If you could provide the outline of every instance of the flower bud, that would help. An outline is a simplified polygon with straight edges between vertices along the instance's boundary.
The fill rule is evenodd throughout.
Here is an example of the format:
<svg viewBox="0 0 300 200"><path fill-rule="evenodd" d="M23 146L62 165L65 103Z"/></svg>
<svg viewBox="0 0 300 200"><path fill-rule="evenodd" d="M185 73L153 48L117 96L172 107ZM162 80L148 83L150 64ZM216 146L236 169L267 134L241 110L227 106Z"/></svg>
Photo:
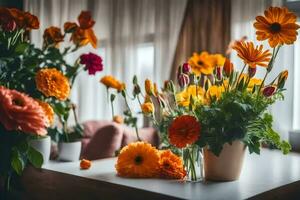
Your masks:
<svg viewBox="0 0 300 200"><path fill-rule="evenodd" d="M278 88L281 89L283 88L288 77L288 71L286 70L282 72L281 72L278 79Z"/></svg>
<svg viewBox="0 0 300 200"><path fill-rule="evenodd" d="M135 85L133 90L133 94L136 95L140 94L141 90L139 85Z"/></svg>
<svg viewBox="0 0 300 200"><path fill-rule="evenodd" d="M216 76L218 80L221 80L222 78L222 73L221 68L219 65L216 69Z"/></svg>
<svg viewBox="0 0 300 200"><path fill-rule="evenodd" d="M226 76L228 77L232 74L234 69L233 65L230 60L231 59L226 58L224 65L223 70Z"/></svg>
<svg viewBox="0 0 300 200"><path fill-rule="evenodd" d="M277 88L275 87L277 86L271 85L265 87L264 88L262 92L265 97L271 97L275 92Z"/></svg>
<svg viewBox="0 0 300 200"><path fill-rule="evenodd" d="M181 88L185 88L189 83L190 82L189 78L190 77L186 74L183 73L179 75L178 78L178 83Z"/></svg>
<svg viewBox="0 0 300 200"><path fill-rule="evenodd" d="M152 80L146 79L145 82L145 90L148 95L153 95L154 91L154 87L151 81Z"/></svg>
<svg viewBox="0 0 300 200"><path fill-rule="evenodd" d="M188 63L184 63L182 66L182 73L186 74L190 74L191 72L191 67Z"/></svg>
<svg viewBox="0 0 300 200"><path fill-rule="evenodd" d="M142 103L141 108L143 113L147 115L150 114L154 113L154 107L153 103L149 102L147 102L143 104Z"/></svg>
<svg viewBox="0 0 300 200"><path fill-rule="evenodd" d="M115 123L122 124L124 123L124 120L122 116L116 115L113 117L113 120Z"/></svg>
<svg viewBox="0 0 300 200"><path fill-rule="evenodd" d="M256 67L252 68L253 67L248 67L248 72L249 78L251 78L255 76L257 69Z"/></svg>

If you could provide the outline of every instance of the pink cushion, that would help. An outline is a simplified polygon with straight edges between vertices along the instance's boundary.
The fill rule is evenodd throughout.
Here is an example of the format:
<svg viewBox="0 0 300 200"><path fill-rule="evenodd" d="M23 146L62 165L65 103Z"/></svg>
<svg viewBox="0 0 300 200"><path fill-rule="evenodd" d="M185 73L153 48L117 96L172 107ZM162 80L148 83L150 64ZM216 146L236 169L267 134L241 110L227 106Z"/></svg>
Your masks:
<svg viewBox="0 0 300 200"><path fill-rule="evenodd" d="M131 129L123 125L118 124L114 122L106 121L89 121L84 124L84 137L82 140L82 153L81 157L92 160L111 157L115 156L115 152L128 144L137 140L135 132ZM156 130L152 128L144 128L139 130L140 136L143 140L148 142L154 145L154 146L158 146L159 140Z"/></svg>

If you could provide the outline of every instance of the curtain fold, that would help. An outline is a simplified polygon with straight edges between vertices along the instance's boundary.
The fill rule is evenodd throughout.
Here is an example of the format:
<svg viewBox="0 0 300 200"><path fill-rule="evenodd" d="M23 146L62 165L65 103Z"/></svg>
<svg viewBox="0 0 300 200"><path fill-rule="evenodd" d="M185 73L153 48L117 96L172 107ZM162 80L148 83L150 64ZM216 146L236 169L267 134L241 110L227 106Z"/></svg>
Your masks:
<svg viewBox="0 0 300 200"><path fill-rule="evenodd" d="M131 85L133 75L137 74L143 86L142 80L147 77L161 85L165 79L169 78L177 41L186 5L187 0L82 0L24 0L24 8L39 17L41 24L41 29L32 33L32 40L36 45L41 46L42 42L42 35L45 28L51 25L62 27L64 22L69 21L76 21L81 10L90 10L96 22L94 29L98 38L99 49L93 50L90 46L83 48L79 53L68 56L68 61L73 61L75 57L81 53L91 51L103 57L104 61L104 71L93 77L89 77L86 73L81 73L78 77L74 85L71 98L78 106L79 119L81 122L92 119L111 119L110 108L108 105L105 87L99 84L100 77L106 74L112 74L129 85ZM115 104L116 114L122 114L124 106L120 98ZM147 51L144 50L141 57L141 47L149 47ZM141 66L142 61L148 65Z"/></svg>
<svg viewBox="0 0 300 200"><path fill-rule="evenodd" d="M179 38L176 49L175 55L172 66L171 79L175 80L176 76L176 70L179 65L186 61L195 52L207 51L211 53L225 53L227 46L230 41L231 0L188 0L187 7L184 18Z"/></svg>

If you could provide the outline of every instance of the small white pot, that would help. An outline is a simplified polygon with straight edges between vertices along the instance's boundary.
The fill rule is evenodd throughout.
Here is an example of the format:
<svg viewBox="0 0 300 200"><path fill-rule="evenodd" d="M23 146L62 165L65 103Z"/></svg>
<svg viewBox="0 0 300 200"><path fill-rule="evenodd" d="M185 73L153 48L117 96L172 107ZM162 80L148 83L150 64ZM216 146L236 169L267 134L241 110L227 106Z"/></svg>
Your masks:
<svg viewBox="0 0 300 200"><path fill-rule="evenodd" d="M81 141L76 141L78 142L60 142L58 145L58 151L59 155L58 159L62 161L78 161L80 157L81 151L81 145L82 145Z"/></svg>
<svg viewBox="0 0 300 200"><path fill-rule="evenodd" d="M31 147L32 147L41 153L43 157L43 164L47 164L49 160L50 156L51 148L51 140L50 136L44 136L46 137L35 139L31 139L29 143Z"/></svg>

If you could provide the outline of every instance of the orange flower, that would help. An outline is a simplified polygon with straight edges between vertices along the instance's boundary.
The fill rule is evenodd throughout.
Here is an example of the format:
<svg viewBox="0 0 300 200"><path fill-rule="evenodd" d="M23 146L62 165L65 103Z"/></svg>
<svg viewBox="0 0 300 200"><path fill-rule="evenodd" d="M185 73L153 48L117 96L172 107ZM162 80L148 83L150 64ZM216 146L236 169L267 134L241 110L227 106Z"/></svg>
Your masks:
<svg viewBox="0 0 300 200"><path fill-rule="evenodd" d="M36 100L42 108L44 112L47 117L50 124L51 125L53 125L54 121L54 113L53 109L48 103L38 100Z"/></svg>
<svg viewBox="0 0 300 200"><path fill-rule="evenodd" d="M200 54L194 53L192 57L189 59L188 64L191 65L192 71L193 72L197 75L199 75L202 73L206 75L212 74L214 69L214 64L212 58L208 53L208 52L205 52L205 51Z"/></svg>
<svg viewBox="0 0 300 200"><path fill-rule="evenodd" d="M223 68L224 71L226 76L228 77L232 74L234 69L233 65L230 60L231 59L226 58Z"/></svg>
<svg viewBox="0 0 300 200"><path fill-rule="evenodd" d="M267 10L265 10L264 14L265 16L256 16L256 21L253 26L257 29L256 33L257 37L257 40L261 40L260 41L268 39L269 45L274 48L278 45L289 44L293 44L297 37L297 30L300 26L296 24L297 16L286 8L271 7Z"/></svg>
<svg viewBox="0 0 300 200"><path fill-rule="evenodd" d="M66 22L64 25L64 31L67 33L74 32L78 27L79 26L75 23L71 22Z"/></svg>
<svg viewBox="0 0 300 200"><path fill-rule="evenodd" d="M163 150L165 151L160 151L160 162L159 160L160 167L160 171L159 175L161 178L174 179L182 179L186 176L186 172L181 158L174 154L169 150Z"/></svg>
<svg viewBox="0 0 300 200"><path fill-rule="evenodd" d="M28 12L25 12L24 15L25 25L26 29L39 29L39 21L37 17Z"/></svg>
<svg viewBox="0 0 300 200"><path fill-rule="evenodd" d="M80 46L84 46L90 43L94 48L97 48L97 37L95 35L93 30L91 29L82 29L79 27L72 33L71 40L72 41L73 41L75 45Z"/></svg>
<svg viewBox="0 0 300 200"><path fill-rule="evenodd" d="M122 116L117 115L113 117L113 121L119 124L123 124L124 122L124 120Z"/></svg>
<svg viewBox="0 0 300 200"><path fill-rule="evenodd" d="M0 121L8 131L16 130L31 134L43 136L47 134L46 128L49 123L47 118L43 110L35 100L28 96L15 90L10 90L1 86L0 87Z"/></svg>
<svg viewBox="0 0 300 200"><path fill-rule="evenodd" d="M84 170L89 169L91 166L91 161L86 159L82 159L80 163L80 168Z"/></svg>
<svg viewBox="0 0 300 200"><path fill-rule="evenodd" d="M118 90L119 92L125 89L125 84L120 82L112 76L108 75L109 76L105 76L101 78L100 82L106 86L108 88L113 88Z"/></svg>
<svg viewBox="0 0 300 200"><path fill-rule="evenodd" d="M250 67L255 68L258 64L258 66L267 67L270 60L271 53L267 50L263 51L263 45L258 46L254 46L253 42L237 42L233 49L237 51L238 56L243 60L246 65L247 63Z"/></svg>
<svg viewBox="0 0 300 200"><path fill-rule="evenodd" d="M147 79L145 81L145 90L147 95L153 95L154 93L154 86L151 80Z"/></svg>
<svg viewBox="0 0 300 200"><path fill-rule="evenodd" d="M61 72L54 68L50 68L46 69L43 69L37 72L35 80L36 81L37 89L41 92L47 97L52 96L62 101L67 99L70 93L70 86L68 80Z"/></svg>
<svg viewBox="0 0 300 200"><path fill-rule="evenodd" d="M221 54L212 54L214 55L210 55L212 60L213 66L223 66L226 58Z"/></svg>
<svg viewBox="0 0 300 200"><path fill-rule="evenodd" d="M52 26L50 27L46 29L45 29L43 37L44 41L44 44L47 46L51 44L52 44L56 45L64 40L64 37L61 32L61 29L57 27Z"/></svg>
<svg viewBox="0 0 300 200"><path fill-rule="evenodd" d="M183 115L178 117L171 123L171 124L168 129L168 132L170 143L175 146L179 148L183 148L190 144L191 144L195 143L198 139L200 135L200 128L201 130L200 124L194 116L187 115Z"/></svg>
<svg viewBox="0 0 300 200"><path fill-rule="evenodd" d="M130 144L126 146L121 150L117 160L117 162L115 166L118 175L122 177L143 178L149 178L154 177L156 176L159 169L159 155L158 150L151 146L151 144L143 142L136 142Z"/></svg>
<svg viewBox="0 0 300 200"><path fill-rule="evenodd" d="M141 107L143 113L147 115L154 113L154 107L153 103L149 102L146 102L142 104Z"/></svg>
<svg viewBox="0 0 300 200"><path fill-rule="evenodd" d="M78 21L81 29L87 29L92 28L95 23L96 22L92 19L91 14L89 11L82 11L78 17Z"/></svg>

